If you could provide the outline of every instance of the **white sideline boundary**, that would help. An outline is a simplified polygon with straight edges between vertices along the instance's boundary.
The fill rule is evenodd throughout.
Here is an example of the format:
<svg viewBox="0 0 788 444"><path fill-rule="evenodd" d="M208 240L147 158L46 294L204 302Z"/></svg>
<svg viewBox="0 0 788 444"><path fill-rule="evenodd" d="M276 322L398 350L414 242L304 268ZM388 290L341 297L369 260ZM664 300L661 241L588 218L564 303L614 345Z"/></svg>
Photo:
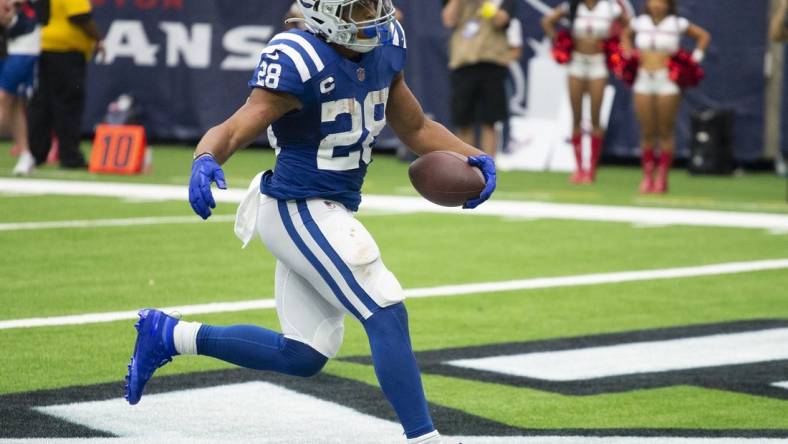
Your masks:
<svg viewBox="0 0 788 444"><path fill-rule="evenodd" d="M727 263L690 267L608 273L481 283L443 286L405 290L406 298L416 298L439 297L491 293L509 291L606 284L653 280L686 278L782 269L788 268L788 259ZM133 319L137 319L137 311L117 311L113 312L21 319L0 321L0 330L10 329L90 324ZM191 305L160 308L167 312L176 312L186 315L221 313L275 308L274 298L247 301Z"/></svg>
<svg viewBox="0 0 788 444"><path fill-rule="evenodd" d="M437 206L421 198L372 195L364 195L362 205L363 210L395 211L407 213L422 212L511 217L534 219L556 219L630 223L639 226L683 225L757 229L763 229L775 233L788 233L788 215L778 214L634 207L618 206L568 204L493 200L472 211ZM0 178L0 193L36 195L53 195L94 196L156 200L171 200L186 201L188 192L186 186L101 182ZM247 189L234 188L227 190L214 190L214 198L219 203L240 203Z"/></svg>

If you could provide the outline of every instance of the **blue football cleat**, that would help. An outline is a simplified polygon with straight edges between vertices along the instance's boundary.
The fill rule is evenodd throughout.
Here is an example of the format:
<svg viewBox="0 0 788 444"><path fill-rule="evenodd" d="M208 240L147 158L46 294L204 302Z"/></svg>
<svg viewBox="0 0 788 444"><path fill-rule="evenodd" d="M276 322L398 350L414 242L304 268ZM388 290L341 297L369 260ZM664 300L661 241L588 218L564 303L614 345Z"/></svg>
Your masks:
<svg viewBox="0 0 788 444"><path fill-rule="evenodd" d="M177 353L174 348L172 336L174 327L180 320L155 309L144 309L139 311L139 321L134 325L138 333L133 354L128 369L128 373L125 378L126 382L124 397L132 406L140 401L145 385L157 369L170 362Z"/></svg>

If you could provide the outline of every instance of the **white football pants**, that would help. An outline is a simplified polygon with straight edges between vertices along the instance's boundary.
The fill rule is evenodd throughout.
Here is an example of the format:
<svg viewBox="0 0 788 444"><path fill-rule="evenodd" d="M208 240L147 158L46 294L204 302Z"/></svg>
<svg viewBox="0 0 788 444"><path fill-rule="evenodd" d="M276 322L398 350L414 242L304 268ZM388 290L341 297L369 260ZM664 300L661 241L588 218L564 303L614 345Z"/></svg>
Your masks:
<svg viewBox="0 0 788 444"><path fill-rule="evenodd" d="M287 337L307 344L331 359L336 355L343 339L345 313L362 320L367 319L379 309L401 302L404 298L403 290L394 275L385 267L374 239L359 221L342 204L322 199L313 199L294 201L282 201L261 194L257 191L256 233L277 259L275 282L276 305L282 331ZM250 185L250 193L255 192Z"/></svg>

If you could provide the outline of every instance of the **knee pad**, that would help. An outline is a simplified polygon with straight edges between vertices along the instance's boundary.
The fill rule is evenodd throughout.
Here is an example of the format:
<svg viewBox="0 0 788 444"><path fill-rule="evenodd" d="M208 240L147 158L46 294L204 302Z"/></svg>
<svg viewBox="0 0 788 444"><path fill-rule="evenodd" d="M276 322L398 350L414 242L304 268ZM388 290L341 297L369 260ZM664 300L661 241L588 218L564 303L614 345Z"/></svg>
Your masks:
<svg viewBox="0 0 788 444"><path fill-rule="evenodd" d="M301 342L283 337L284 344L283 353L287 360L287 368L285 373L293 376L308 377L316 375L324 366L329 359L310 346Z"/></svg>

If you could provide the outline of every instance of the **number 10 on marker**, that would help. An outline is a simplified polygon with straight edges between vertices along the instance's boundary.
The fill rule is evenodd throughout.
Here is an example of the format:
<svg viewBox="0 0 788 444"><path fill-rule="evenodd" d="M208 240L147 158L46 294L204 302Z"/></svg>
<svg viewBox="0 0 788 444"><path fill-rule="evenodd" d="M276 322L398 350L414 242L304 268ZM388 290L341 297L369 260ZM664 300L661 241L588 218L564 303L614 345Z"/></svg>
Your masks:
<svg viewBox="0 0 788 444"><path fill-rule="evenodd" d="M143 171L147 148L145 131L144 127L135 125L99 125L96 130L90 161L89 172L99 173L129 175L138 174Z"/></svg>

